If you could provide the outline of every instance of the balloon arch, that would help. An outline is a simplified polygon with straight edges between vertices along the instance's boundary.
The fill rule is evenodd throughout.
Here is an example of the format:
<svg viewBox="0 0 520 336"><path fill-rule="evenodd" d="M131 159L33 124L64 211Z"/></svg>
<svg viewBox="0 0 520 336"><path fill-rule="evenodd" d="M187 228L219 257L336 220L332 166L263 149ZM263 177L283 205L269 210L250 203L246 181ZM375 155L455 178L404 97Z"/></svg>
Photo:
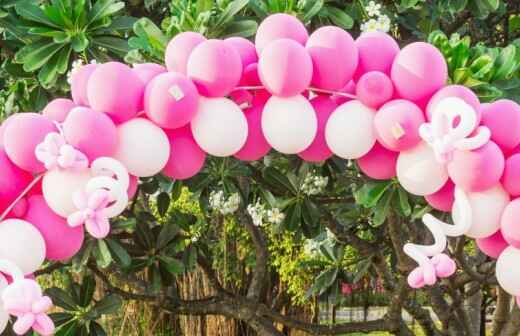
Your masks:
<svg viewBox="0 0 520 336"><path fill-rule="evenodd" d="M431 284L456 272L456 264L445 252L448 237L466 235L475 239L482 252L497 259L496 274L499 284L512 295L520 296L520 273L517 263L520 258L520 200L514 200L520 193L520 107L509 99L483 105L469 88L447 84L448 70L442 54L430 44L419 42L400 48L392 36L376 32L363 34L355 41L348 32L335 26L322 27L309 35L304 25L295 18L285 14L275 14L265 19L259 27L254 44L240 36L222 40L208 40L198 33L184 32L171 39L166 51L165 66L157 64L139 64L131 68L121 63L87 64L71 75L72 99L55 99L40 113L21 113L9 117L0 127L0 221L0 271L13 279L0 276L1 300L0 329L5 328L10 314L17 318L13 330L21 335L31 329L43 335L53 334L54 326L47 313L53 304L30 275L46 260L67 260L81 248L85 232L98 239L109 235L111 218L119 215L134 195L138 178L162 174L175 179L188 179L202 170L207 154L219 157L233 156L246 161L259 160L272 149L285 154L296 154L306 161L321 162L335 155L345 159L356 160L362 172L373 179L396 178L409 193L423 196L433 208L452 213L453 224L447 224L427 213L422 220L435 237L432 245L405 244L403 251L419 264L408 276L409 285L415 289Z"/></svg>

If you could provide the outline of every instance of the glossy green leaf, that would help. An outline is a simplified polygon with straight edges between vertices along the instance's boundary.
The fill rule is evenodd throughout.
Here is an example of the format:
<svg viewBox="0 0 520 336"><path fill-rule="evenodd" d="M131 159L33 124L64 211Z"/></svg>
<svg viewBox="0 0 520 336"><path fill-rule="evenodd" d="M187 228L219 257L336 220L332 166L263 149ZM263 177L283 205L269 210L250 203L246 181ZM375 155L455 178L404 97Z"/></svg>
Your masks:
<svg viewBox="0 0 520 336"><path fill-rule="evenodd" d="M179 275L185 272L185 268L183 262L172 257L164 256L161 255L159 258L161 262L161 265L169 272L174 275Z"/></svg>
<svg viewBox="0 0 520 336"><path fill-rule="evenodd" d="M256 33L258 26L257 22L253 20L242 20L240 21L235 21L227 25L225 30L224 35L229 36L251 37Z"/></svg>
<svg viewBox="0 0 520 336"><path fill-rule="evenodd" d="M28 2L23 2L16 5L15 8L16 12L22 17L27 20L43 24L47 26L55 27L56 28L60 28L60 26L49 19L42 9L38 5Z"/></svg>
<svg viewBox="0 0 520 336"><path fill-rule="evenodd" d="M373 225L377 227L378 226L382 225L385 221L390 211L392 203L393 193L394 195L394 190L392 189L385 193L383 197L379 200L375 208L374 207L373 221Z"/></svg>
<svg viewBox="0 0 520 336"><path fill-rule="evenodd" d="M101 268L106 268L110 265L112 261L112 257L109 249L106 243L103 239L98 239L97 242L96 248L94 250L94 257L95 255L97 265Z"/></svg>
<svg viewBox="0 0 520 336"><path fill-rule="evenodd" d="M114 14L122 10L125 6L124 2L112 0L98 0L94 5L88 15L88 23L89 25L99 20Z"/></svg>
<svg viewBox="0 0 520 336"><path fill-rule="evenodd" d="M82 283L80 289L79 301L79 305L82 307L86 307L91 303L96 287L96 282L94 277L88 275L83 278Z"/></svg>
<svg viewBox="0 0 520 336"><path fill-rule="evenodd" d="M118 264L120 264L122 268L126 268L130 266L131 262L131 257L126 250L120 243L113 239L108 238L106 241L107 244L112 256Z"/></svg>
<svg viewBox="0 0 520 336"><path fill-rule="evenodd" d="M216 27L223 26L231 21L235 15L236 15L249 4L249 0L232 0L225 9L220 15L215 24Z"/></svg>
<svg viewBox="0 0 520 336"><path fill-rule="evenodd" d="M46 64L60 49L65 46L62 44L57 44L50 42L44 46L28 54L23 58L24 70L28 72L34 71L40 68Z"/></svg>
<svg viewBox="0 0 520 336"><path fill-rule="evenodd" d="M164 248L173 241L178 234L180 230L178 226L173 223L169 222L171 223L166 223L161 226L161 229L157 237L157 239L156 246L158 250L160 250Z"/></svg>
<svg viewBox="0 0 520 336"><path fill-rule="evenodd" d="M518 69L519 65L517 54L517 48L513 45L509 45L501 50L500 54L495 63L497 68L493 76L494 80L506 79L510 78L517 69Z"/></svg>
<svg viewBox="0 0 520 336"><path fill-rule="evenodd" d="M300 226L302 214L302 208L301 203L297 202L295 202L288 207L285 212L286 213L285 222L285 228L290 231L296 231Z"/></svg>
<svg viewBox="0 0 520 336"><path fill-rule="evenodd" d="M351 16L350 16L345 12L338 8L330 6L328 6L327 9L327 15L332 22L336 25L344 29L351 29L353 26L354 22Z"/></svg>
<svg viewBox="0 0 520 336"><path fill-rule="evenodd" d="M68 311L74 311L77 307L77 303L73 299L71 295L64 290L60 288L56 287L51 287L53 288L48 288L45 292L52 300L55 305Z"/></svg>
<svg viewBox="0 0 520 336"><path fill-rule="evenodd" d="M315 295L321 295L336 281L339 271L337 267L333 267L326 270L319 274L315 280L314 284L312 286L307 292L305 296L308 298Z"/></svg>
<svg viewBox="0 0 520 336"><path fill-rule="evenodd" d="M110 294L109 294L96 303L93 308L97 313L98 315L102 315L111 314L118 312L120 309L122 304L122 300L118 295Z"/></svg>
<svg viewBox="0 0 520 336"><path fill-rule="evenodd" d="M280 172L280 171L273 167L266 167L263 172L263 175L267 182L276 187L282 187L291 193L296 194L296 188L294 184L290 181L288 177Z"/></svg>
<svg viewBox="0 0 520 336"><path fill-rule="evenodd" d="M369 181L360 188L354 192L354 196L357 203L367 208L371 208L375 206L381 198L385 192L385 191L389 189L391 185L391 181Z"/></svg>
<svg viewBox="0 0 520 336"><path fill-rule="evenodd" d="M157 197L157 205L158 211L161 216L164 216L167 212L170 206L170 198L169 194L165 192L161 192Z"/></svg>

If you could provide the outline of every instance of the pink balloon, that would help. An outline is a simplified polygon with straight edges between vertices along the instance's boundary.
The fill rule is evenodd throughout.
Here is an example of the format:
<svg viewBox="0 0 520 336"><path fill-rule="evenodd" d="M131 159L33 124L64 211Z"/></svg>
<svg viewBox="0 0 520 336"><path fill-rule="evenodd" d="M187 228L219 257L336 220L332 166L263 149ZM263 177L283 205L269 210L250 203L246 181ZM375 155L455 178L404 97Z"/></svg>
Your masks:
<svg viewBox="0 0 520 336"><path fill-rule="evenodd" d="M253 161L258 160L265 156L270 151L271 147L265 138L262 129L261 123L262 113L265 103L261 101L251 107L251 108L245 110L244 113L246 117L248 125L248 134L247 139L243 147L234 155L237 159L245 161Z"/></svg>
<svg viewBox="0 0 520 336"><path fill-rule="evenodd" d="M301 93L310 85L313 72L312 60L306 49L298 43L289 39L279 39L266 46L260 57L258 68L261 81L268 91L274 95L284 97L290 97Z"/></svg>
<svg viewBox="0 0 520 336"><path fill-rule="evenodd" d="M327 26L320 28L311 34L306 44L306 48L311 56L314 68L313 72L312 83L315 87L328 90L339 90L345 86L352 78L358 64L358 52L353 39L349 33L340 28L332 26Z"/></svg>
<svg viewBox="0 0 520 336"><path fill-rule="evenodd" d="M514 154L508 158L505 162L505 166L504 173L501 180L503 186L506 191L513 197L520 196L520 154Z"/></svg>
<svg viewBox="0 0 520 336"><path fill-rule="evenodd" d="M195 32L182 32L178 34L168 43L165 54L165 61L168 71L177 72L186 75L187 73L187 68L188 60L194 48L207 39L204 36Z"/></svg>
<svg viewBox="0 0 520 336"><path fill-rule="evenodd" d="M188 126L173 130L169 130L167 133L170 144L170 155L167 163L162 172L167 176L174 179L181 180L187 179L194 176L203 168L206 156L205 152L198 146L193 137L190 126Z"/></svg>
<svg viewBox="0 0 520 336"><path fill-rule="evenodd" d="M131 199L135 197L136 195L139 181L137 177L133 175L129 175L130 179L129 180L129 186L127 192L128 198Z"/></svg>
<svg viewBox="0 0 520 336"><path fill-rule="evenodd" d="M224 40L227 43L233 47L239 54L241 59L242 67L244 70L248 66L254 63L258 63L258 57L256 52L255 45L250 41L242 37L231 37Z"/></svg>
<svg viewBox="0 0 520 336"><path fill-rule="evenodd" d="M481 119L480 104L479 100L475 93L470 89L464 86L460 85L450 85L441 89L435 93L429 101L427 106L426 113L427 119L430 121L434 110L438 103L443 99L449 97L456 97L461 99L471 106L472 106L477 114L477 124L479 124Z"/></svg>
<svg viewBox="0 0 520 336"><path fill-rule="evenodd" d="M357 83L356 88L356 93L357 99L361 101L365 105L377 109L387 102L392 99L394 92L392 81L386 74L376 71L373 71L363 74Z"/></svg>
<svg viewBox="0 0 520 336"><path fill-rule="evenodd" d="M382 106L376 114L374 121L374 125L378 141L385 147L390 150L397 151L402 151L410 149L417 145L421 140L418 131L420 125L424 123L424 117L423 113L419 107L410 101L400 99L391 101Z"/></svg>
<svg viewBox="0 0 520 336"><path fill-rule="evenodd" d="M328 96L321 95L310 100L316 114L318 122L318 129L314 140L309 147L302 152L298 154L303 160L311 162L320 162L329 159L333 154L326 143L325 136L325 130L328 119L337 107L337 104Z"/></svg>
<svg viewBox="0 0 520 336"><path fill-rule="evenodd" d="M188 60L187 71L188 77L194 82L198 89L200 94L209 97L222 97L228 95L238 84L242 75L242 62L239 53L229 44L224 41L213 39L200 43L193 51Z"/></svg>
<svg viewBox="0 0 520 336"><path fill-rule="evenodd" d="M80 249L84 240L84 232L82 226L72 228L68 225L66 219L59 216L50 209L42 196L31 196L28 200L28 211L24 219L36 227L41 234L45 242L46 248L46 259L59 261L68 259L75 255Z"/></svg>
<svg viewBox="0 0 520 336"><path fill-rule="evenodd" d="M448 165L448 173L450 177L456 185L462 188L466 191L473 192L483 191L496 185L499 181L503 173L505 164L504 156L499 148L493 141L489 141L487 144L480 148L472 151L465 151L457 150L454 152L453 159Z"/></svg>
<svg viewBox="0 0 520 336"><path fill-rule="evenodd" d="M3 149L0 149L0 214L4 212L9 206L31 182L33 178L31 174L19 168L11 162Z"/></svg>
<svg viewBox="0 0 520 336"><path fill-rule="evenodd" d="M68 99L61 98L57 98L48 103L46 107L43 109L42 114L51 120L62 123L66 118L68 114L76 105L72 100Z"/></svg>
<svg viewBox="0 0 520 336"><path fill-rule="evenodd" d="M509 245L505 240L500 230L488 237L476 239L477 246L483 253L492 258L497 259L500 255Z"/></svg>
<svg viewBox="0 0 520 336"><path fill-rule="evenodd" d="M511 100L502 99L487 105L483 106L481 110L482 114L482 125L487 126L491 132L491 138L506 154L520 144L520 105Z"/></svg>
<svg viewBox="0 0 520 336"><path fill-rule="evenodd" d="M351 95L355 97L356 93L356 86L355 82L351 80L347 85L337 92L344 93ZM335 94L330 97L335 101L338 106L343 104L349 101L354 100L354 98L349 97Z"/></svg>
<svg viewBox="0 0 520 336"><path fill-rule="evenodd" d="M8 219L16 219L23 218L27 212L28 207L28 203L26 197L23 197L14 205L11 211L7 214L5 218Z"/></svg>
<svg viewBox="0 0 520 336"><path fill-rule="evenodd" d="M56 131L56 127L52 121L46 117L36 113L20 113L9 118L9 122L4 132L4 148L10 160L19 167L33 173L39 173L45 171L43 163L38 160L35 155L35 147L42 142L47 134Z"/></svg>
<svg viewBox="0 0 520 336"><path fill-rule="evenodd" d="M152 63L144 63L140 64L134 64L133 69L134 73L140 78L142 82L145 87L156 77L161 74L167 72L167 69L163 66L158 64Z"/></svg>
<svg viewBox="0 0 520 336"><path fill-rule="evenodd" d="M88 64L83 66L71 75L71 93L73 101L77 105L86 106L90 106L88 96L88 82L91 76L98 66L97 64Z"/></svg>
<svg viewBox="0 0 520 336"><path fill-rule="evenodd" d="M449 179L444 186L438 191L430 195L425 196L425 199L430 206L437 210L447 212L451 212L454 201L454 193L455 187L454 183Z"/></svg>
<svg viewBox="0 0 520 336"><path fill-rule="evenodd" d="M269 16L261 22L257 30L255 40L255 44L258 55L260 55L265 47L272 42L279 39L291 39L303 46L305 45L308 39L308 33L304 25L295 17L288 14L278 13Z"/></svg>
<svg viewBox="0 0 520 336"><path fill-rule="evenodd" d="M88 99L92 108L97 111L106 113L113 119L115 123L122 123L134 117L141 111L144 92L144 86L142 81L132 69L123 63L115 62L108 62L98 66L88 81Z"/></svg>
<svg viewBox="0 0 520 336"><path fill-rule="evenodd" d="M403 98L417 102L425 99L429 99L432 95L446 84L448 77L448 68L445 59L439 50L430 44L422 42L415 42L404 47L397 55L392 66L391 76L398 94Z"/></svg>
<svg viewBox="0 0 520 336"><path fill-rule="evenodd" d="M110 156L114 154L117 147L118 139L116 127L112 120L106 114L84 107L77 107L71 111L63 124L63 133L68 143L86 155L90 162L99 157Z"/></svg>
<svg viewBox="0 0 520 336"><path fill-rule="evenodd" d="M385 180L390 179L396 176L396 164L399 153L389 150L385 148L377 142L376 142L372 149L366 154L363 157L359 158L357 162L360 169L363 173L371 178L379 180Z"/></svg>
<svg viewBox="0 0 520 336"><path fill-rule="evenodd" d="M515 199L508 204L504 210L501 219L501 232L505 240L511 245L516 248L520 248L520 223L519 219L520 213L520 199Z"/></svg>
<svg viewBox="0 0 520 336"><path fill-rule="evenodd" d="M369 32L361 34L356 40L355 44L359 52L359 63L354 78L356 81L365 73L371 71L379 71L384 73L389 76L390 75L393 62L400 49L396 41L388 34L381 32Z"/></svg>
<svg viewBox="0 0 520 336"><path fill-rule="evenodd" d="M184 126L190 122L197 111L199 98L198 91L193 82L180 73L169 72L160 75L153 79L146 88L144 102L145 111L147 116L154 122L161 127L170 129Z"/></svg>

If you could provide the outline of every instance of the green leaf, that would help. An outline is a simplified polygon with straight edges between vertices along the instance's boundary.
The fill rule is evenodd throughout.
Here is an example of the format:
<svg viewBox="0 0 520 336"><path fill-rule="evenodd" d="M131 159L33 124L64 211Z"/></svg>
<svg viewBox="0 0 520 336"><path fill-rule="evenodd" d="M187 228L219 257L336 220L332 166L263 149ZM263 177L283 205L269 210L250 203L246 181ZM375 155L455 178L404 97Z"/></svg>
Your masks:
<svg viewBox="0 0 520 336"><path fill-rule="evenodd" d="M354 22L352 18L345 12L338 8L330 6L327 6L327 13L330 20L336 25L344 29L351 29L353 26Z"/></svg>
<svg viewBox="0 0 520 336"><path fill-rule="evenodd" d="M398 189L398 201L399 207L403 215L407 217L411 215L412 211L408 198L408 194L403 188L399 186Z"/></svg>
<svg viewBox="0 0 520 336"><path fill-rule="evenodd" d="M97 46L99 46L118 54L125 54L131 50L129 46L127 41L117 37L106 36L102 37L97 37L93 40L93 44Z"/></svg>
<svg viewBox="0 0 520 336"><path fill-rule="evenodd" d="M254 12L259 19L263 19L269 15L269 12L267 7L264 1L260 0L250 0L249 4L249 8Z"/></svg>
<svg viewBox="0 0 520 336"><path fill-rule="evenodd" d="M216 27L219 27L223 26L233 20L234 16L237 14L248 5L249 1L250 0L233 0L233 1L229 3L225 10L221 13L215 24Z"/></svg>
<svg viewBox="0 0 520 336"><path fill-rule="evenodd" d="M165 192L161 192L158 196L157 199L157 203L158 211L161 216L164 216L168 210L170 205L170 198L169 194Z"/></svg>
<svg viewBox="0 0 520 336"><path fill-rule="evenodd" d="M159 250L164 248L173 241L179 232L180 230L178 226L170 222L162 225L161 230L158 235L157 238L156 248Z"/></svg>
<svg viewBox="0 0 520 336"><path fill-rule="evenodd" d="M63 325L56 331L55 336L78 336L79 332L80 325L79 324L75 322L71 322Z"/></svg>
<svg viewBox="0 0 520 336"><path fill-rule="evenodd" d="M26 55L23 59L24 70L28 72L34 71L40 68L46 64L52 57L55 54L65 45L61 44L57 44L50 42L44 46ZM24 50L27 47L24 47L20 52Z"/></svg>
<svg viewBox="0 0 520 336"><path fill-rule="evenodd" d="M293 194L297 194L296 187L291 182L286 175L283 174L274 167L266 167L263 171L263 175L267 182L276 187L282 187Z"/></svg>
<svg viewBox="0 0 520 336"><path fill-rule="evenodd" d="M247 38L252 36L256 33L258 26L257 22L253 20L243 20L239 21L235 21L226 26L224 34L226 36L238 36Z"/></svg>
<svg viewBox="0 0 520 336"><path fill-rule="evenodd" d="M164 51L169 40L164 34L150 19L146 18L141 18L135 23L133 28L136 35L145 39L149 43L151 47L164 53Z"/></svg>
<svg viewBox="0 0 520 336"><path fill-rule="evenodd" d="M301 203L297 202L295 202L288 207L286 211L285 226L285 228L289 231L296 231L300 226L301 221L302 209Z"/></svg>
<svg viewBox="0 0 520 336"><path fill-rule="evenodd" d="M57 287L48 288L45 292L52 300L54 304L55 305L68 311L72 311L76 310L77 306L76 301L75 303L71 295L62 289Z"/></svg>
<svg viewBox="0 0 520 336"><path fill-rule="evenodd" d="M15 11L16 9L17 14L24 18L24 19L60 29L61 27L50 20L42 9L37 5L33 3L27 2L21 2L15 6Z"/></svg>
<svg viewBox="0 0 520 336"><path fill-rule="evenodd" d="M307 299L314 295L321 295L336 281L339 270L337 267L333 267L326 270L320 273L317 277L313 285L307 292L305 296Z"/></svg>
<svg viewBox="0 0 520 336"><path fill-rule="evenodd" d="M75 52L80 53L84 51L88 46L89 45L89 41L85 34L86 33L82 33L75 35L72 39L72 47Z"/></svg>
<svg viewBox="0 0 520 336"><path fill-rule="evenodd" d="M98 323L94 321L93 320L90 324L90 331L89 335L92 336L105 336L107 335L105 331L102 326Z"/></svg>
<svg viewBox="0 0 520 336"><path fill-rule="evenodd" d="M67 313L60 312L58 313L53 313L49 314L49 316L53 321L56 327L59 327L69 322L73 319L74 319L74 315Z"/></svg>
<svg viewBox="0 0 520 336"><path fill-rule="evenodd" d="M185 272L185 268L183 262L174 258L162 255L160 256L159 257L160 261L164 268L169 272L174 275L179 275Z"/></svg>
<svg viewBox="0 0 520 336"><path fill-rule="evenodd" d="M320 213L318 207L309 199L305 197L302 208L302 216L304 223L303 229L304 233L307 238L312 238L320 234L320 223L319 219L320 217Z"/></svg>
<svg viewBox="0 0 520 336"><path fill-rule="evenodd" d="M118 295L110 294L103 298L98 302L94 305L93 309L97 312L98 316L103 315L115 313L119 311L122 304L122 300L121 299Z"/></svg>
<svg viewBox="0 0 520 336"><path fill-rule="evenodd" d="M114 32L118 32L123 33L132 30L133 26L134 26L138 19L134 17L128 16L120 16L113 19L110 26L96 30L92 33L99 34L113 34Z"/></svg>
<svg viewBox="0 0 520 336"><path fill-rule="evenodd" d="M515 45L509 45L501 50L499 57L496 60L496 65L497 69L494 74L493 77L494 80L507 79L518 69L517 52Z"/></svg>
<svg viewBox="0 0 520 336"><path fill-rule="evenodd" d="M373 219L373 225L377 227L378 226L382 225L385 221L391 208L393 193L394 195L394 191L395 190L391 189L380 199L376 206L374 210Z"/></svg>
<svg viewBox="0 0 520 336"><path fill-rule="evenodd" d="M421 0L401 0L400 6L405 9L408 9L413 7L417 5Z"/></svg>
<svg viewBox="0 0 520 336"><path fill-rule="evenodd" d="M58 72L58 67L57 67L60 53L53 55L51 59L46 63L42 67L38 74L38 79L44 88L50 88L55 82L57 78Z"/></svg>
<svg viewBox="0 0 520 336"><path fill-rule="evenodd" d="M370 268L371 264L371 260L367 258L362 260L356 264L356 270L354 274L354 277L352 281L354 283L358 283L362 278L366 276Z"/></svg>
<svg viewBox="0 0 520 336"><path fill-rule="evenodd" d="M152 248L155 247L155 242L153 234L150 229L150 228L145 221L139 220L137 223L136 228L134 233L135 235L135 242L145 249L147 250Z"/></svg>
<svg viewBox="0 0 520 336"><path fill-rule="evenodd" d="M85 276L83 279L80 289L79 301L79 305L82 307L87 307L90 303L93 297L96 287L96 282L93 276Z"/></svg>
<svg viewBox="0 0 520 336"><path fill-rule="evenodd" d="M197 13L210 12L213 7L213 0L198 0L196 5L197 7Z"/></svg>
<svg viewBox="0 0 520 336"><path fill-rule="evenodd" d="M371 208L375 206L388 188L391 186L391 181L370 181L365 184L359 189L354 192L354 196L357 203L367 208Z"/></svg>
<svg viewBox="0 0 520 336"><path fill-rule="evenodd" d="M122 268L126 268L130 266L131 264L131 257L121 244L115 240L109 238L107 239L106 240L107 244L112 256L115 260L116 262L122 266Z"/></svg>
<svg viewBox="0 0 520 336"><path fill-rule="evenodd" d="M304 14L302 17L302 21L305 23L309 23L313 17L317 15L324 5L324 0L316 0L312 1L308 1L304 9Z"/></svg>
<svg viewBox="0 0 520 336"><path fill-rule="evenodd" d="M94 255L96 259L97 264L100 268L104 268L108 267L111 263L112 261L112 257L105 240L101 239L97 240L97 245L95 249L94 250Z"/></svg>
<svg viewBox="0 0 520 336"><path fill-rule="evenodd" d="M92 8L88 15L88 25L89 25L99 20L114 14L121 10L125 7L125 3L120 1L116 2L113 0L98 0Z"/></svg>

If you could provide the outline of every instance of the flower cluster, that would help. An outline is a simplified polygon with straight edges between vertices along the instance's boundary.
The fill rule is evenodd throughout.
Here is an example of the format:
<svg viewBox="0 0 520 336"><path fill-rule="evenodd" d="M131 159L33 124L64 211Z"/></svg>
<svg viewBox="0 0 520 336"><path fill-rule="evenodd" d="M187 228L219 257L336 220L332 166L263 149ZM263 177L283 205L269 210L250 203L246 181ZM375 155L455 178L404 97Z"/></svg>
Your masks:
<svg viewBox="0 0 520 336"><path fill-rule="evenodd" d="M255 204L248 205L247 210L253 221L253 225L260 226L264 224L264 222L277 225L281 224L285 220L285 215L279 208L275 208L267 209L266 208L265 204L262 204L258 199Z"/></svg>
<svg viewBox="0 0 520 336"><path fill-rule="evenodd" d="M373 1L370 1L368 5L365 7L366 13L371 18L360 26L362 32L371 32L378 31L386 33L390 31L391 27L391 22L390 18L386 15L381 13L381 5L377 4Z"/></svg>
<svg viewBox="0 0 520 336"><path fill-rule="evenodd" d="M226 198L223 191L219 190L220 191L213 191L210 193L209 202L210 208L218 212L223 215L231 214L237 211L241 202L239 193L234 193L230 195L230 196Z"/></svg>
<svg viewBox="0 0 520 336"><path fill-rule="evenodd" d="M321 176L312 174L313 173L310 173L306 175L306 176L301 187L302 192L308 196L317 195L323 192L323 191L328 183L328 177Z"/></svg>

